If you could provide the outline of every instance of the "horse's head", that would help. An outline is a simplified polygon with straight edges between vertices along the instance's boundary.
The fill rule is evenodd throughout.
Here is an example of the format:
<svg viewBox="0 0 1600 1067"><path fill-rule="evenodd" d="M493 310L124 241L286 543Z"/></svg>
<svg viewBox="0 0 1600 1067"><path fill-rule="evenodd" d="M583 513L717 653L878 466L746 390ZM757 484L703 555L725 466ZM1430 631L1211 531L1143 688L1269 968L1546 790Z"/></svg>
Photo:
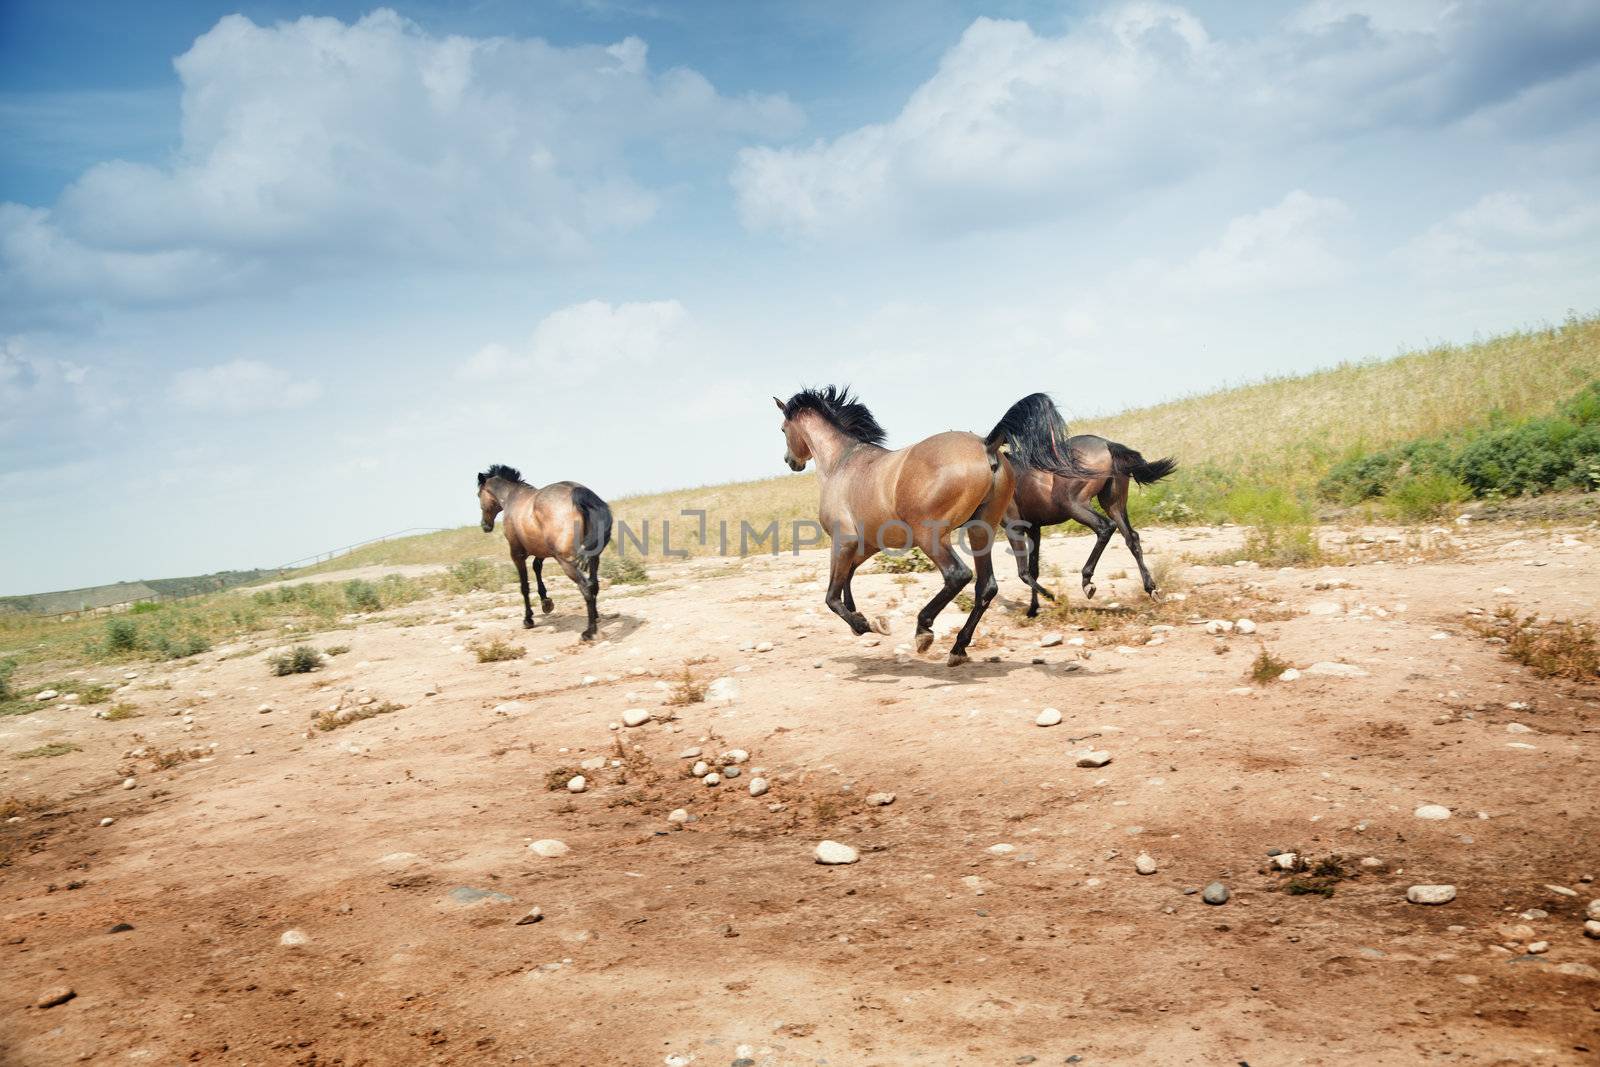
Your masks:
<svg viewBox="0 0 1600 1067"><path fill-rule="evenodd" d="M488 475L481 472L478 476L478 499L481 511L481 527L484 532L492 532L496 517L502 509L502 504L488 485Z"/></svg>
<svg viewBox="0 0 1600 1067"><path fill-rule="evenodd" d="M788 418L785 403L774 396L774 401L778 408L785 416L781 429L786 441L784 460L791 469L797 472L802 471L812 456L809 444L804 435L799 430L794 419Z"/></svg>

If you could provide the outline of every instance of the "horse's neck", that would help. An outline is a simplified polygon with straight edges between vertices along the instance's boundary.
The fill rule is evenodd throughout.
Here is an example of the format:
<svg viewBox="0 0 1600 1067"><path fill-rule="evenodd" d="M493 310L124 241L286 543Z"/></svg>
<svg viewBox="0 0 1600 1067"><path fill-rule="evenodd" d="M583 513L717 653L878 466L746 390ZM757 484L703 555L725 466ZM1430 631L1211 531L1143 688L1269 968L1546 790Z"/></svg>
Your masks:
<svg viewBox="0 0 1600 1067"><path fill-rule="evenodd" d="M827 478L837 471L842 461L860 442L839 430L826 420L819 417L812 419L812 425L808 430L808 442L820 476Z"/></svg>
<svg viewBox="0 0 1600 1067"><path fill-rule="evenodd" d="M525 484L511 482L505 479L497 478L491 486L495 496L503 508L507 507L518 493L524 491L533 492L535 487Z"/></svg>

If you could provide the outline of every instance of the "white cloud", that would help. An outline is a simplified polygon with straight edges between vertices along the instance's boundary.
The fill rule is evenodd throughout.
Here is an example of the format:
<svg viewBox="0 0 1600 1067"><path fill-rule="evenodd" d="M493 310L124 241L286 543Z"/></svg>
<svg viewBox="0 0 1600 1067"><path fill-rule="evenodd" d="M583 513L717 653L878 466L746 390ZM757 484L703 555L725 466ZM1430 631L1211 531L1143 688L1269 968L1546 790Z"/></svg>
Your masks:
<svg viewBox="0 0 1600 1067"><path fill-rule="evenodd" d="M525 345L514 348L500 343L487 344L462 365L461 376L472 381L489 381L558 375L560 381L568 384L593 378L609 371L640 371L682 350L691 319L686 309L676 300L611 304L595 299L553 311L538 323Z"/></svg>
<svg viewBox="0 0 1600 1067"><path fill-rule="evenodd" d="M17 337L8 337L0 341L0 437L8 437L21 426L59 421L64 409L75 410L93 402L88 392L90 369L83 365L31 353L25 341Z"/></svg>
<svg viewBox="0 0 1600 1067"><path fill-rule="evenodd" d="M1518 8L1470 2L1385 4L1320 0L1252 39L1218 41L1186 8L1140 1L1112 7L1057 36L1041 35L1023 22L976 19L894 118L800 147L753 147L743 150L730 177L748 228L807 237L868 226L958 230L1012 223L1079 210L1101 210L1107 199L1183 178L1219 161L1270 160L1290 145L1324 142L1376 130L1446 124L1600 63L1600 6L1548 0ZM1583 121L1576 110L1564 122Z"/></svg>
<svg viewBox="0 0 1600 1067"><path fill-rule="evenodd" d="M1348 206L1336 198L1320 197L1295 189L1276 205L1229 220L1217 244L1201 250L1167 276L1166 281L1175 289L1191 292L1236 291L1255 293L1323 284L1336 278L1344 267L1334 244L1336 230L1353 216Z"/></svg>
<svg viewBox="0 0 1600 1067"><path fill-rule="evenodd" d="M298 378L288 371L257 360L238 359L223 364L180 371L173 379L171 393L174 402L184 408L233 414L265 410L281 410L302 407L318 399L323 391L316 380Z"/></svg>
<svg viewBox="0 0 1600 1067"><path fill-rule="evenodd" d="M1496 191L1441 220L1396 250L1397 259L1428 283L1462 286L1533 280L1561 275L1592 278L1594 269L1600 265L1600 206L1591 199L1576 200L1563 194Z"/></svg>
<svg viewBox="0 0 1600 1067"><path fill-rule="evenodd" d="M725 97L690 68L651 71L645 42L631 37L610 46L556 46L536 38L434 37L391 11L380 10L352 24L312 16L264 28L239 15L227 16L175 61L182 88L182 143L167 166L111 161L89 167L48 212L5 204L0 215L0 284L17 304L89 294L113 302L176 300L245 284L276 263L290 277L312 264L343 265L363 259L465 262L533 262L580 253L598 236L637 227L658 211L658 194L629 165L629 152L647 146L666 162L692 166L718 137L785 135L799 127L799 111L782 96Z"/></svg>

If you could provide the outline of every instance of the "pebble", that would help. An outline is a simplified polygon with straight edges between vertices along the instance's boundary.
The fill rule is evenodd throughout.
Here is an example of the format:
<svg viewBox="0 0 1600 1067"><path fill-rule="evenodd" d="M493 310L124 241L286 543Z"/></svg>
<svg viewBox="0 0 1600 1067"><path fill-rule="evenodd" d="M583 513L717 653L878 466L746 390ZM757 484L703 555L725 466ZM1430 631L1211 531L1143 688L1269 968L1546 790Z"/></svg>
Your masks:
<svg viewBox="0 0 1600 1067"><path fill-rule="evenodd" d="M584 775L577 775L569 780L566 787L569 792L574 793L583 793L587 788L587 781Z"/></svg>
<svg viewBox="0 0 1600 1067"><path fill-rule="evenodd" d="M723 779L720 774L713 772L705 775L702 780L707 787L714 787L720 785Z"/></svg>
<svg viewBox="0 0 1600 1067"><path fill-rule="evenodd" d="M112 825L115 820L111 817L104 817L99 822L99 826L104 827Z"/></svg>
<svg viewBox="0 0 1600 1067"><path fill-rule="evenodd" d="M1427 804L1417 807L1414 811L1414 816L1420 819L1438 821L1449 819L1451 815L1450 809L1444 806L1435 804Z"/></svg>
<svg viewBox="0 0 1600 1067"><path fill-rule="evenodd" d="M1600 920L1589 919L1584 922L1584 935L1590 938L1600 940Z"/></svg>
<svg viewBox="0 0 1600 1067"><path fill-rule="evenodd" d="M766 794L770 789L770 785L767 779L762 777L753 777L748 784L749 792L752 797L758 797Z"/></svg>
<svg viewBox="0 0 1600 1067"><path fill-rule="evenodd" d="M1101 750L1089 750L1078 754L1076 758L1076 766L1083 768L1097 768L1105 766L1110 763L1112 758L1109 752Z"/></svg>
<svg viewBox="0 0 1600 1067"><path fill-rule="evenodd" d="M514 925L529 925L542 921L543 917L542 909L536 906L532 908L526 913L515 921Z"/></svg>
<svg viewBox="0 0 1600 1067"><path fill-rule="evenodd" d="M1062 644L1063 640L1062 634L1058 633L1051 633L1044 636L1039 643L1041 647L1054 647Z"/></svg>
<svg viewBox="0 0 1600 1067"><path fill-rule="evenodd" d="M1514 734L1526 734L1534 732L1532 728L1518 722L1513 722L1506 725L1506 732Z"/></svg>
<svg viewBox="0 0 1600 1067"><path fill-rule="evenodd" d="M1589 902L1586 908L1588 918L1596 920L1600 920L1600 897Z"/></svg>
<svg viewBox="0 0 1600 1067"><path fill-rule="evenodd" d="M1301 677L1301 672L1296 668L1288 668L1279 675L1279 681L1294 681Z"/></svg>
<svg viewBox="0 0 1600 1067"><path fill-rule="evenodd" d="M1036 725L1042 727L1048 727L1057 725L1061 723L1063 718L1062 713L1058 710L1054 708L1045 708L1037 716L1035 720Z"/></svg>
<svg viewBox="0 0 1600 1067"><path fill-rule="evenodd" d="M986 851L992 855L999 856L1010 855L1016 851L1015 846L1008 843L999 843L989 847Z"/></svg>
<svg viewBox="0 0 1600 1067"><path fill-rule="evenodd" d="M562 841L555 839L543 839L532 842L528 847L530 851L543 858L554 858L564 856L570 852L570 848Z"/></svg>
<svg viewBox="0 0 1600 1067"><path fill-rule="evenodd" d="M684 750L679 754L679 759L697 759L702 753L701 747L692 747Z"/></svg>
<svg viewBox="0 0 1600 1067"><path fill-rule="evenodd" d="M1226 886L1220 882L1214 882L1207 885L1202 892L1202 898L1205 903L1212 905L1223 905L1230 899L1230 893Z"/></svg>
<svg viewBox="0 0 1600 1067"><path fill-rule="evenodd" d="M723 767L721 773L724 779L729 779L738 778L742 772L740 766L734 765Z"/></svg>
<svg viewBox="0 0 1600 1067"><path fill-rule="evenodd" d="M71 987L65 986L50 987L42 992L35 1002L35 1008L46 1009L65 1003L76 996L75 992Z"/></svg>
<svg viewBox="0 0 1600 1067"><path fill-rule="evenodd" d="M707 687L705 697L707 702L715 704L732 703L737 699L739 692L736 684L731 678L724 677L713 680Z"/></svg>
<svg viewBox="0 0 1600 1067"><path fill-rule="evenodd" d="M875 792L867 795L865 799L867 804L873 806L887 806L893 804L896 798L896 794L889 792Z"/></svg>
<svg viewBox="0 0 1600 1067"><path fill-rule="evenodd" d="M289 929L280 936L280 945L287 947L297 947L309 944L310 938L304 932L298 929Z"/></svg>
<svg viewBox="0 0 1600 1067"><path fill-rule="evenodd" d="M1148 853L1140 852L1135 860L1135 868L1138 874L1143 875L1152 875L1156 873L1158 869L1156 861Z"/></svg>
<svg viewBox="0 0 1600 1067"><path fill-rule="evenodd" d="M726 763L739 764L746 762L749 758L749 754L746 750L735 748L727 751L723 754L722 758Z"/></svg>
<svg viewBox="0 0 1600 1067"><path fill-rule="evenodd" d="M41 702L55 699L59 694L57 690L51 689L47 689L39 692L35 695L34 699Z"/></svg>
<svg viewBox="0 0 1600 1067"><path fill-rule="evenodd" d="M1253 634L1257 631L1257 625L1253 620L1247 619L1241 619L1234 622L1234 628L1235 632L1246 635Z"/></svg>
<svg viewBox="0 0 1600 1067"><path fill-rule="evenodd" d="M1277 869L1285 871L1293 871L1298 861L1298 855L1293 852L1285 852L1272 857L1270 863Z"/></svg>
<svg viewBox="0 0 1600 1067"><path fill-rule="evenodd" d="M1321 661L1312 664L1304 670L1304 674L1313 676L1332 677L1366 677L1368 672L1359 667L1349 664Z"/></svg>
<svg viewBox="0 0 1600 1067"><path fill-rule="evenodd" d="M775 645L770 641L762 641L755 645L754 651L758 653L764 653L772 651Z"/></svg>
<svg viewBox="0 0 1600 1067"><path fill-rule="evenodd" d="M1454 885L1442 884L1444 885L1414 885L1408 888L1406 895L1408 902L1415 904L1432 905L1440 905L1449 903L1456 898L1457 891Z"/></svg>
<svg viewBox="0 0 1600 1067"><path fill-rule="evenodd" d="M632 727L638 727L650 721L651 715L648 710L640 708L627 709L623 714L622 720L625 726Z"/></svg>
<svg viewBox="0 0 1600 1067"><path fill-rule="evenodd" d="M1545 884L1544 889L1562 896L1571 897L1578 897L1577 892L1569 888L1563 886L1552 884Z"/></svg>
<svg viewBox="0 0 1600 1067"><path fill-rule="evenodd" d="M1538 955L1546 953L1549 948L1549 941L1540 940L1529 943L1526 947L1526 951L1530 954Z"/></svg>
<svg viewBox="0 0 1600 1067"><path fill-rule="evenodd" d="M824 840L817 845L814 851L814 856L817 863L827 865L842 865L856 863L859 859L859 853L855 848L841 843L829 840Z"/></svg>
<svg viewBox="0 0 1600 1067"><path fill-rule="evenodd" d="M1232 632L1235 628L1235 624L1231 621L1219 619L1213 619L1208 621L1204 625L1204 629L1207 634L1212 635L1220 635Z"/></svg>
<svg viewBox="0 0 1600 1067"><path fill-rule="evenodd" d="M137 787L137 780L133 777L124 778L122 785L123 790L131 790Z"/></svg>
<svg viewBox="0 0 1600 1067"><path fill-rule="evenodd" d="M710 765L703 761L698 761L691 766L691 774L695 777L705 777L710 771Z"/></svg>
<svg viewBox="0 0 1600 1067"><path fill-rule="evenodd" d="M257 709L258 713L263 714L271 713L274 709L272 703L261 703Z"/></svg>

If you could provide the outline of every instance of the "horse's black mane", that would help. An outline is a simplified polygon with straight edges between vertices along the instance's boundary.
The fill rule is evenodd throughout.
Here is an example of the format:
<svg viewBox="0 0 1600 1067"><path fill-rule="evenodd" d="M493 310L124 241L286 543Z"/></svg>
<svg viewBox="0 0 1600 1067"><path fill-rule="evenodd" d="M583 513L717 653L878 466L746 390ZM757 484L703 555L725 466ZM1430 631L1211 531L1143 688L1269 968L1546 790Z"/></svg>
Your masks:
<svg viewBox="0 0 1600 1067"><path fill-rule="evenodd" d="M867 444L882 445L887 435L866 406L850 393L848 387L841 388L830 385L822 388L809 388L796 393L784 407L784 418L791 419L804 410L816 411L843 433Z"/></svg>
<svg viewBox="0 0 1600 1067"><path fill-rule="evenodd" d="M489 480L495 478L500 478L516 484L524 484L521 473L516 469L504 464L493 464L485 471L478 474L478 484L480 488Z"/></svg>

